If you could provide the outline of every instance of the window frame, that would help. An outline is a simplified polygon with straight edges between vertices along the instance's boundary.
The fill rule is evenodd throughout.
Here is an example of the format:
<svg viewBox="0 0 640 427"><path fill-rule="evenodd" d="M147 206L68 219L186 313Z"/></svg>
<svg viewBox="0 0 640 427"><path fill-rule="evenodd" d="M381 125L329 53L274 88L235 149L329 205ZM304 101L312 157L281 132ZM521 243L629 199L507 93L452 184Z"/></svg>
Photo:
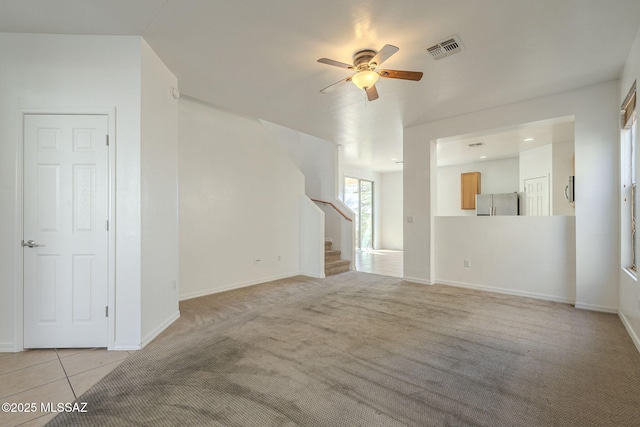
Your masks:
<svg viewBox="0 0 640 427"><path fill-rule="evenodd" d="M636 99L636 83L634 82L621 107L621 203L621 266L637 279L637 239L636 232L637 190L636 166L637 146L636 132L637 126Z"/></svg>

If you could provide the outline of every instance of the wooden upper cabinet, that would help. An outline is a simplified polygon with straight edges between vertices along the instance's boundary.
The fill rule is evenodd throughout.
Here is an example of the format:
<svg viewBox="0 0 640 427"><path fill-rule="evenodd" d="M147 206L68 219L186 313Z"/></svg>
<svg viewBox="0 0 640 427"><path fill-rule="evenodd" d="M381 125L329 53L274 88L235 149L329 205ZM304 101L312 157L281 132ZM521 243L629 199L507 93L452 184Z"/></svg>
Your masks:
<svg viewBox="0 0 640 427"><path fill-rule="evenodd" d="M476 208L476 194L481 194L481 187L480 172L469 172L465 173L461 173L461 210L470 210Z"/></svg>

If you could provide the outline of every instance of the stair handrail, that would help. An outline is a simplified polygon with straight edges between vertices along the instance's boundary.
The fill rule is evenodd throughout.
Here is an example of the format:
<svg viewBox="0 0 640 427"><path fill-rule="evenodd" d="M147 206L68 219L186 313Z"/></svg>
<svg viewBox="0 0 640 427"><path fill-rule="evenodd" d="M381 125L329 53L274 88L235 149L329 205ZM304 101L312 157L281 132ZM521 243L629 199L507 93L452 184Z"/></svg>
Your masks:
<svg viewBox="0 0 640 427"><path fill-rule="evenodd" d="M330 205L335 210L343 217L347 220L350 221L352 221L352 219L350 218L343 212L331 202L312 198L311 200L314 202L326 204Z"/></svg>

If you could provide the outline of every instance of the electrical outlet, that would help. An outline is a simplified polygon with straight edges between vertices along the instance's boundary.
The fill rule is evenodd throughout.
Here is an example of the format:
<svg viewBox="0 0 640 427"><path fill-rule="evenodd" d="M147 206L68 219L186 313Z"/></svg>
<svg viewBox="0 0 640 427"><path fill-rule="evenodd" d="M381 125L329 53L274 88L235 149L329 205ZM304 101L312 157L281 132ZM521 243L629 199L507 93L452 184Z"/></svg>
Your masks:
<svg viewBox="0 0 640 427"><path fill-rule="evenodd" d="M464 267L466 268L470 268L470 260L468 259L464 259Z"/></svg>

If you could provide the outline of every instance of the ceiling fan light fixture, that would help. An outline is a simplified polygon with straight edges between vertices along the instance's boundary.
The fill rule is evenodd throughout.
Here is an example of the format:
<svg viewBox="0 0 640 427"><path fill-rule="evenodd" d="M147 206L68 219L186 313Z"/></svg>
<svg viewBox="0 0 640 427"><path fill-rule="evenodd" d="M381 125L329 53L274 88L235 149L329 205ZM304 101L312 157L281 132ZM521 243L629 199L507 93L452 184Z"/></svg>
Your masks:
<svg viewBox="0 0 640 427"><path fill-rule="evenodd" d="M377 81L379 77L378 73L374 71L369 70L365 70L357 73L351 78L352 82L360 89L365 89L373 87Z"/></svg>
<svg viewBox="0 0 640 427"><path fill-rule="evenodd" d="M360 89L364 90L368 101L373 101L379 98L376 83L380 77L387 79L398 79L414 81L418 81L422 78L423 72L399 70L382 70L376 73L375 69L397 52L399 49L395 46L387 44L379 51L368 49L359 50L353 56L353 65L326 58L321 58L317 60L320 63L347 69L356 72L351 76L347 77L320 90L321 93L328 93L348 82L351 81Z"/></svg>

